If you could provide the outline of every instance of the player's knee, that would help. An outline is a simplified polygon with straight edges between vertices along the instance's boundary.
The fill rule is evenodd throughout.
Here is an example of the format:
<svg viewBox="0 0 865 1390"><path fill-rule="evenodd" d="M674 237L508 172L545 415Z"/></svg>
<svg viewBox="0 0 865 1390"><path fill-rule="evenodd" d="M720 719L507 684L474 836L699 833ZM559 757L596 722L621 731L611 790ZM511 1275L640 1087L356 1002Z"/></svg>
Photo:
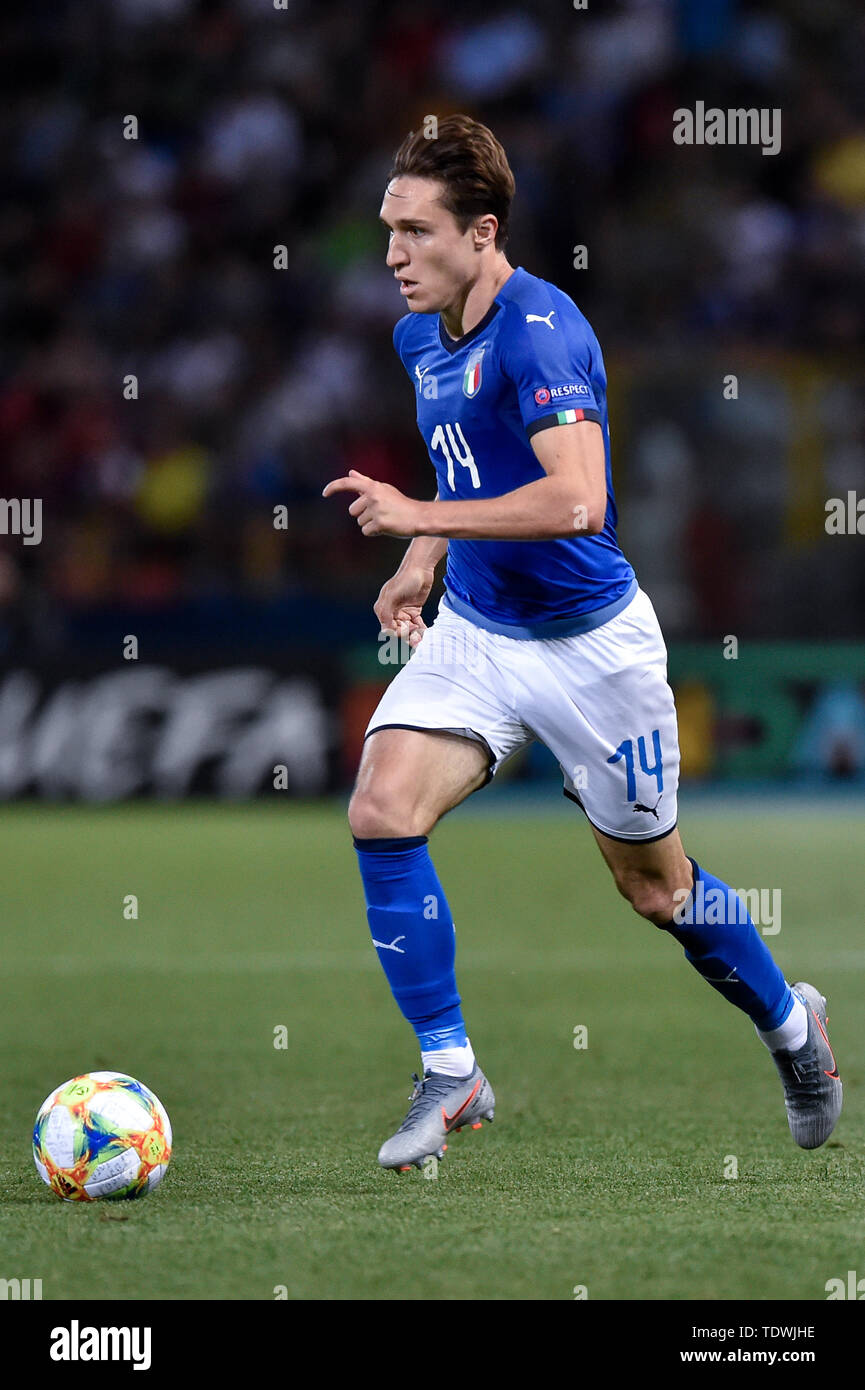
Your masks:
<svg viewBox="0 0 865 1390"><path fill-rule="evenodd" d="M637 914L660 927L670 922L679 899L674 896L674 889L662 878L640 873L618 875L616 882L619 891L627 900Z"/></svg>
<svg viewBox="0 0 865 1390"><path fill-rule="evenodd" d="M366 791L355 793L351 799L348 811L349 824L354 836L358 839L407 837L428 834L432 827L428 824L422 808L404 804L401 798L383 791Z"/></svg>

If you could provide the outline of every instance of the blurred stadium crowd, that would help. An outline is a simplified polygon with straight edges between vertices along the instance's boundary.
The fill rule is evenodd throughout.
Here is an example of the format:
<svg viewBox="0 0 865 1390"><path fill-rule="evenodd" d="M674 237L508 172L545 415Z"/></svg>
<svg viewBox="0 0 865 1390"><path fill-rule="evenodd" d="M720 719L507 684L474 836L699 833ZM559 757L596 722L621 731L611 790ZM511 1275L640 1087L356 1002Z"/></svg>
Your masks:
<svg viewBox="0 0 865 1390"><path fill-rule="evenodd" d="M162 612L205 600L213 613L290 596L338 616L341 604L371 604L404 543L363 540L341 502L320 500L322 483L354 467L418 495L433 495L433 474L415 430L413 391L391 347L392 325L402 311L377 217L385 176L396 145L429 114L463 110L490 124L507 149L517 182L509 258L569 291L592 322L605 352L621 539L670 636L850 636L862 630L865 580L855 537L824 534L825 499L865 485L865 11L856 0L747 4L729 0L640 0L579 10L557 0L521 6L246 0L41 0L0 17L3 82L0 313L0 495L44 499L42 545L0 537L0 642L6 659L64 647L68 622L115 607ZM673 110L700 100L708 106L782 108L782 152L764 157L758 148L673 145ZM273 528L275 505L289 506L289 530ZM738 377L738 400L723 397L727 375ZM577 245L587 247L588 269L573 268ZM286 247L285 269L274 268L275 247Z"/></svg>

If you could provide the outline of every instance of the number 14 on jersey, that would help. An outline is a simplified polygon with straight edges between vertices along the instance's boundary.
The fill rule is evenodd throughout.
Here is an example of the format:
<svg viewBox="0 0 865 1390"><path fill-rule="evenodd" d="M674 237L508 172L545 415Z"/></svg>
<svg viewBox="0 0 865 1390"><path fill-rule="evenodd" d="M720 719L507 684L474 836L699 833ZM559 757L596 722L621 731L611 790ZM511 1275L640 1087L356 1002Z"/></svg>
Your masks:
<svg viewBox="0 0 865 1390"><path fill-rule="evenodd" d="M435 449L440 448L447 463L447 480L451 491L455 491L455 461L469 470L473 488L479 489L481 485L479 474L472 453L459 422L452 423L448 422L444 425L437 425L432 435L430 448Z"/></svg>

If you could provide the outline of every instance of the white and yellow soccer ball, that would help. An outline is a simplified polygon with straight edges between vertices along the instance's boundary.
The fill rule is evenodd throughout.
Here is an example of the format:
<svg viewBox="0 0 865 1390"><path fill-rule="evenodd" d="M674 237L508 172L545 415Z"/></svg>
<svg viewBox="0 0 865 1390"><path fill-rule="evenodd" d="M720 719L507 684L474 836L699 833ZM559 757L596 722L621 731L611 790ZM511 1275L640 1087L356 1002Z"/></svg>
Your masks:
<svg viewBox="0 0 865 1390"><path fill-rule="evenodd" d="M135 1198L145 1195L160 1183L172 1154L172 1130L168 1115L158 1098L144 1084L123 1073L97 1071L74 1077L50 1093L38 1112L33 1133L34 1162L43 1181L59 1196L68 1201Z"/></svg>

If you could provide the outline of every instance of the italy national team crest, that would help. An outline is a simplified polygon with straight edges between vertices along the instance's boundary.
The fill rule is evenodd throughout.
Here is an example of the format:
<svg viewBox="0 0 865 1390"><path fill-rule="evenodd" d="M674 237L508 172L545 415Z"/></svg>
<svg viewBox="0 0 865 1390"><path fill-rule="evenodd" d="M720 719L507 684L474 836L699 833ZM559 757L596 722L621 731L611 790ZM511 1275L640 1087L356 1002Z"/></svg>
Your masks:
<svg viewBox="0 0 865 1390"><path fill-rule="evenodd" d="M463 380L463 390L465 395L470 398L477 394L481 386L482 370L482 359L487 345L483 345L470 354Z"/></svg>

